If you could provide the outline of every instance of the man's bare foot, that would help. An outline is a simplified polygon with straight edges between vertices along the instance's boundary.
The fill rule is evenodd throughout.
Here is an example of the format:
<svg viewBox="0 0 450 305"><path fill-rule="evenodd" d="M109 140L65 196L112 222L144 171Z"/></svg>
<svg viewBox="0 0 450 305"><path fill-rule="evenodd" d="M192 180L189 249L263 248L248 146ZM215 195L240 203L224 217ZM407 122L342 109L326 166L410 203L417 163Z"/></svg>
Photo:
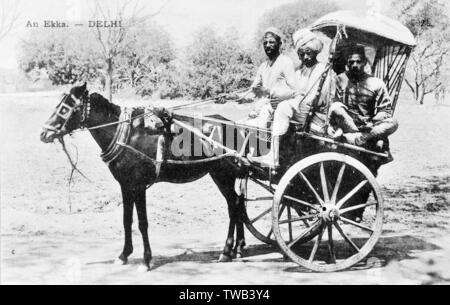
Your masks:
<svg viewBox="0 0 450 305"><path fill-rule="evenodd" d="M342 129L340 128L338 128L334 133L332 136L333 139L336 140L340 139L343 135L344 134Z"/></svg>
<svg viewBox="0 0 450 305"><path fill-rule="evenodd" d="M361 133L344 133L343 136L345 140L346 143L353 145L358 145L357 143L359 138L361 137Z"/></svg>

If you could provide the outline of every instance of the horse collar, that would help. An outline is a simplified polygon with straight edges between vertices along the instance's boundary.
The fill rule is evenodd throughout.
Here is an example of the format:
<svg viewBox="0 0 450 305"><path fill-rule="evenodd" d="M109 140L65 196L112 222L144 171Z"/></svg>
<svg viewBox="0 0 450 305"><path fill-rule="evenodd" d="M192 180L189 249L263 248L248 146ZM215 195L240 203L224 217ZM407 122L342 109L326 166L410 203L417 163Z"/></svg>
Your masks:
<svg viewBox="0 0 450 305"><path fill-rule="evenodd" d="M120 155L125 149L124 145L127 145L128 143L131 132L131 125L132 109L128 108L123 108L121 112L119 120L121 123L117 126L115 134L110 144L106 150L101 154L101 157L104 162L108 164L117 159Z"/></svg>

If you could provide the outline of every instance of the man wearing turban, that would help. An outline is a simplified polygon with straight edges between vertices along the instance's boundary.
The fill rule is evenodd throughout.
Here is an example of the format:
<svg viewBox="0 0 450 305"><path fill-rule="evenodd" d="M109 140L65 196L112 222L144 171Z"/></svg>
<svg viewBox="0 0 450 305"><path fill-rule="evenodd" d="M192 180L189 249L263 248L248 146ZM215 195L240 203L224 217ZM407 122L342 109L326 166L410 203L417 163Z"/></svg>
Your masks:
<svg viewBox="0 0 450 305"><path fill-rule="evenodd" d="M298 85L293 61L287 56L280 53L280 48L282 44L281 38L282 36L281 31L274 27L270 27L264 32L263 41L263 47L268 59L260 65L253 83L248 91L241 95L237 102L246 103L250 103L255 102L255 106L249 116L250 120L245 121L249 125L253 125L262 128L267 128L273 117L274 109L282 101L293 98L296 94L298 89Z"/></svg>
<svg viewBox="0 0 450 305"><path fill-rule="evenodd" d="M290 120L294 119L302 125L304 125L313 103L317 92L319 88L320 80L326 68L326 64L319 62L317 57L323 48L323 43L316 35L308 29L302 29L293 34L293 38L295 49L301 61L301 66L296 72L299 93L295 98L281 102L275 112L272 128L272 145L269 154L259 157L248 157L253 162L259 163L263 166L274 168L279 167L279 149L280 137L287 133L289 128ZM316 113L312 119L311 126L311 131L319 134L323 133L326 120L326 107L328 103L331 83L330 81L331 77L328 77L322 89L321 95L317 104Z"/></svg>

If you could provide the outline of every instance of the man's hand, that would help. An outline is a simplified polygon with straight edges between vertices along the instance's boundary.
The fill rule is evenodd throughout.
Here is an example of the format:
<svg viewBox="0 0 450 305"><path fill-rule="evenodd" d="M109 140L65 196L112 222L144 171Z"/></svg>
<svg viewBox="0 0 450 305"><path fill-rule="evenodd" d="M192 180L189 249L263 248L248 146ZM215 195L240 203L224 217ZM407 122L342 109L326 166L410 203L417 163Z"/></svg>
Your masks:
<svg viewBox="0 0 450 305"><path fill-rule="evenodd" d="M376 117L373 117L372 121L375 122L379 122L389 118L390 117L387 113L382 111L383 112L376 113L378 114L374 116Z"/></svg>
<svg viewBox="0 0 450 305"><path fill-rule="evenodd" d="M370 122L367 123L363 126L358 129L362 132L371 132L373 127L374 127L374 123Z"/></svg>
<svg viewBox="0 0 450 305"><path fill-rule="evenodd" d="M258 111L254 110L253 110L249 113L248 117L251 119L254 119L258 117L259 115Z"/></svg>
<svg viewBox="0 0 450 305"><path fill-rule="evenodd" d="M240 97L239 96L238 94L234 93L229 93L227 94L223 94L218 97L215 102L217 104L224 104L228 102L229 101L238 101Z"/></svg>
<svg viewBox="0 0 450 305"><path fill-rule="evenodd" d="M270 94L270 90L262 86L258 86L260 87L254 87L253 89L253 93L258 97L268 97Z"/></svg>
<svg viewBox="0 0 450 305"><path fill-rule="evenodd" d="M249 98L243 97L239 99L236 101L240 104L253 103L254 101L254 99L253 98Z"/></svg>

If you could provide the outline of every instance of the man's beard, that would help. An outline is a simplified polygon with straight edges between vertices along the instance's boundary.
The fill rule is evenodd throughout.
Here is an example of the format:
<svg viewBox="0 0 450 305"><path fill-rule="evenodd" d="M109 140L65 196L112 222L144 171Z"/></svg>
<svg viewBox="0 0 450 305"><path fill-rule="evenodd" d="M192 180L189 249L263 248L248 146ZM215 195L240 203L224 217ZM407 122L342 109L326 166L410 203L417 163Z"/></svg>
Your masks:
<svg viewBox="0 0 450 305"><path fill-rule="evenodd" d="M348 72L350 72L350 76L353 78L359 78L363 76L364 74L364 70L354 69L352 69Z"/></svg>
<svg viewBox="0 0 450 305"><path fill-rule="evenodd" d="M270 58L272 58L276 56L279 52L279 49L275 48L266 48L265 51L266 55Z"/></svg>
<svg viewBox="0 0 450 305"><path fill-rule="evenodd" d="M317 60L313 59L305 61L304 60L302 64L308 68L310 68L314 66L317 62Z"/></svg>

